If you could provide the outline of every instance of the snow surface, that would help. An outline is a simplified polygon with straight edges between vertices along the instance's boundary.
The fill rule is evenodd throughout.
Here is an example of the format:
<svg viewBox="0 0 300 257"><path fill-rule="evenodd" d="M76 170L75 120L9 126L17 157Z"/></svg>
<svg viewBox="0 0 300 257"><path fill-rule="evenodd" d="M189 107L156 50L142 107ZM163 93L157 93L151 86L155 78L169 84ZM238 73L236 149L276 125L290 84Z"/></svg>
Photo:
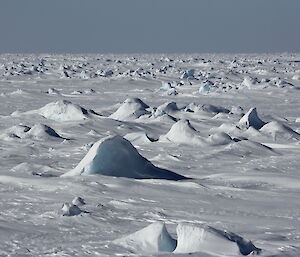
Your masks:
<svg viewBox="0 0 300 257"><path fill-rule="evenodd" d="M243 256L241 249L260 252L260 256L300 257L300 158L300 100L300 54L224 55L220 54L128 55L57 55L1 54L0 59L0 207L0 256L210 256ZM80 176L65 176L73 171L77 174L86 172L95 174ZM177 181L179 175L191 178Z"/></svg>

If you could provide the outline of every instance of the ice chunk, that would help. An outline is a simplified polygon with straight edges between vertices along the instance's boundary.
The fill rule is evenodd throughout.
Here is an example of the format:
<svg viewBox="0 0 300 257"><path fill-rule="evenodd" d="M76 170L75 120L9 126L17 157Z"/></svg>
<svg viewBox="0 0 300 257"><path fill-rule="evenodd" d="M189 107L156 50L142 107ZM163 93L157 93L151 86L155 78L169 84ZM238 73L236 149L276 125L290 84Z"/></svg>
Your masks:
<svg viewBox="0 0 300 257"><path fill-rule="evenodd" d="M199 93L206 93L206 94L210 92L211 90L211 85L207 84L203 84L205 85L200 86L199 91Z"/></svg>
<svg viewBox="0 0 300 257"><path fill-rule="evenodd" d="M194 69L189 69L191 70L188 70L182 73L181 77L179 78L184 79L195 79L194 75L195 71Z"/></svg>
<svg viewBox="0 0 300 257"><path fill-rule="evenodd" d="M176 87L176 82L162 81L161 83L162 85L160 89L160 90L167 91L171 89Z"/></svg>
<svg viewBox="0 0 300 257"><path fill-rule="evenodd" d="M60 94L59 90L58 90L54 88L49 88L47 92L49 94Z"/></svg>

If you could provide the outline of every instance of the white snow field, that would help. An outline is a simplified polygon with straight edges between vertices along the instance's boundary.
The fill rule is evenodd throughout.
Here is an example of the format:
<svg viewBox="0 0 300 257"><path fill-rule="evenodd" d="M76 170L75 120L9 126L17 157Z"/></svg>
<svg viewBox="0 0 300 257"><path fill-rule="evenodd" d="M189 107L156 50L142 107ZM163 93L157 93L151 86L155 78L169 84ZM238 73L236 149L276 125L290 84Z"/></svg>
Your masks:
<svg viewBox="0 0 300 257"><path fill-rule="evenodd" d="M1 54L0 59L0 206L0 256L197 256L204 257L237 256L300 257L300 54L248 55L197 54L191 55L138 55L57 55Z"/></svg>

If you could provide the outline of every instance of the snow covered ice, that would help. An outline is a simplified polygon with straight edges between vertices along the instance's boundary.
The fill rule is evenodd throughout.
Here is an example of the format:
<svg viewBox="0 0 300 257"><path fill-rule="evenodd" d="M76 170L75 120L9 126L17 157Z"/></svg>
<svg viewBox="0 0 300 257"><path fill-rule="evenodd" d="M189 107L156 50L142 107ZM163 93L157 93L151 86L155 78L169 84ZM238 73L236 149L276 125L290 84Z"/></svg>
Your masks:
<svg viewBox="0 0 300 257"><path fill-rule="evenodd" d="M188 54L76 55L24 55L1 54L0 59L0 198L0 256L219 256L251 256L255 254L268 257L300 257L300 174L300 113L300 61L300 54L223 55L219 54Z"/></svg>
<svg viewBox="0 0 300 257"><path fill-rule="evenodd" d="M63 177L69 176L99 174L110 176L123 177L141 179L147 179L154 178L158 179L177 180L185 179L185 177L164 169L159 168L155 166L149 161L140 155L136 149L132 145L129 141L119 136L105 138L95 143L84 158L82 160L74 169L67 173L62 175Z"/></svg>

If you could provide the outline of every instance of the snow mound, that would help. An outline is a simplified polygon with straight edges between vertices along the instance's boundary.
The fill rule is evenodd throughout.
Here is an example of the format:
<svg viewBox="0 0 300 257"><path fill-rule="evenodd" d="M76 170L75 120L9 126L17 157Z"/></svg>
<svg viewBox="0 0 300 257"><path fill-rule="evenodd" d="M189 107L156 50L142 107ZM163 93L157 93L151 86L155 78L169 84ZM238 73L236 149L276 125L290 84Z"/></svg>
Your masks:
<svg viewBox="0 0 300 257"><path fill-rule="evenodd" d="M177 83L173 81L172 82L168 81L162 81L161 83L162 85L160 89L160 90L165 91L167 91L171 89L176 87L177 85Z"/></svg>
<svg viewBox="0 0 300 257"><path fill-rule="evenodd" d="M145 132L134 132L125 135L124 138L128 140L133 144L138 144L136 145L143 144L147 144L155 141L157 141L147 135Z"/></svg>
<svg viewBox="0 0 300 257"><path fill-rule="evenodd" d="M246 87L250 89L258 83L258 80L256 78L248 77L250 76L246 77L245 77L242 83L241 84L241 85Z"/></svg>
<svg viewBox="0 0 300 257"><path fill-rule="evenodd" d="M189 69L191 70L184 71L181 76L180 78L183 79L195 79L194 74L195 74L195 70L193 69Z"/></svg>
<svg viewBox="0 0 300 257"><path fill-rule="evenodd" d="M148 253L169 252L173 252L176 247L176 240L173 239L168 232L164 223L162 222L155 222L144 228L134 233L119 239L112 241L116 244L120 245L133 251L137 253Z"/></svg>
<svg viewBox="0 0 300 257"><path fill-rule="evenodd" d="M184 111L185 110L187 112L197 112L202 111L201 105L196 104L196 103L193 102L189 104L185 107Z"/></svg>
<svg viewBox="0 0 300 257"><path fill-rule="evenodd" d="M35 124L26 134L26 136L31 137L38 139L45 139L58 138L62 139L62 138L55 130L48 126L43 124Z"/></svg>
<svg viewBox="0 0 300 257"><path fill-rule="evenodd" d="M149 161L139 154L132 144L127 140L120 136L115 136L102 139L95 143L86 155L76 167L62 176L88 175L91 174L100 174L110 176L123 177L141 179L157 179L178 180L185 179L185 177L170 171L156 167Z"/></svg>
<svg viewBox="0 0 300 257"><path fill-rule="evenodd" d="M300 75L298 74L295 75L291 78L294 80L300 80Z"/></svg>
<svg viewBox="0 0 300 257"><path fill-rule="evenodd" d="M145 109L149 108L149 106L142 101L138 98L127 98L123 103L116 111L108 117L117 120L133 120L138 118L146 114L150 114L151 113Z"/></svg>
<svg viewBox="0 0 300 257"><path fill-rule="evenodd" d="M217 106L209 104L206 104L202 105L201 109L206 112L213 113L217 113L215 114L222 113L226 113L226 114L230 112L229 110L223 107L219 106Z"/></svg>
<svg viewBox="0 0 300 257"><path fill-rule="evenodd" d="M152 113L150 117L150 121L152 119L159 121L176 121L178 120L174 117L166 113L164 110L156 108L155 106L152 111Z"/></svg>
<svg viewBox="0 0 300 257"><path fill-rule="evenodd" d="M290 140L288 139L293 139L300 140L300 134L295 131L289 127L277 121L273 121L264 125L260 130L262 132L271 135L274 139L276 141L279 139Z"/></svg>
<svg viewBox="0 0 300 257"><path fill-rule="evenodd" d="M38 110L38 113L44 117L51 120L63 122L64 121L69 121L82 120L86 119L88 114L87 110L78 105L72 103L72 102L65 100L61 100L56 102L52 102L46 105Z"/></svg>
<svg viewBox="0 0 300 257"><path fill-rule="evenodd" d="M227 123L223 123L218 127L211 128L211 130L209 131L216 132L223 132L229 134L237 135L235 134L239 135L241 133L241 129L237 126L234 124Z"/></svg>
<svg viewBox="0 0 300 257"><path fill-rule="evenodd" d="M194 253L199 252L206 253L219 256L240 256L241 254L245 256L251 254L260 253L261 249L255 247L252 242L245 239L233 233L219 230L210 227L206 228L202 228L194 226L188 225L179 224L177 227L177 233L178 237L177 246L174 252L177 253Z"/></svg>
<svg viewBox="0 0 300 257"><path fill-rule="evenodd" d="M177 105L176 102L169 102L165 103L157 107L157 112L161 112L169 114L171 114L180 110Z"/></svg>
<svg viewBox="0 0 300 257"><path fill-rule="evenodd" d="M47 94L55 95L60 94L60 91L54 88L49 88L47 92Z"/></svg>
<svg viewBox="0 0 300 257"><path fill-rule="evenodd" d="M252 108L240 119L239 124L242 128L247 128L252 127L258 130L264 126L265 124L258 116L256 108Z"/></svg>
<svg viewBox="0 0 300 257"><path fill-rule="evenodd" d="M206 141L208 144L213 146L224 145L229 144L233 142L232 138L227 134L223 132L220 132L209 136Z"/></svg>
<svg viewBox="0 0 300 257"><path fill-rule="evenodd" d="M225 147L225 151L229 151L227 152L231 155L244 156L252 155L259 156L278 155L277 154L272 148L260 143L254 141L248 140L240 140L240 141L233 143L235 144L230 144Z"/></svg>
<svg viewBox="0 0 300 257"><path fill-rule="evenodd" d="M23 125L19 124L21 125L16 125L9 128L5 130L6 131L2 134L0 136L1 139L8 140L16 138L17 139L24 138L26 134L30 129L31 128L25 125Z"/></svg>
<svg viewBox="0 0 300 257"><path fill-rule="evenodd" d="M182 119L182 120L177 121L171 128L167 134L161 137L161 140L166 140L164 139L171 141L175 143L184 144L200 145L204 144L203 139L201 139L198 131L190 124L189 120Z"/></svg>
<svg viewBox="0 0 300 257"><path fill-rule="evenodd" d="M78 215L83 212L82 211L79 207L73 204L68 203L64 203L61 210L62 210L62 215L65 216L74 216Z"/></svg>
<svg viewBox="0 0 300 257"><path fill-rule="evenodd" d="M72 204L77 206L81 206L86 204L84 199L80 197L76 197L72 200Z"/></svg>
<svg viewBox="0 0 300 257"><path fill-rule="evenodd" d="M230 109L230 113L237 115L243 115L244 109L240 106L232 106L231 111Z"/></svg>
<svg viewBox="0 0 300 257"><path fill-rule="evenodd" d="M37 124L30 128L29 126L23 125L17 125L7 129L4 134L0 135L0 138L7 140L16 139L24 139L29 138L41 140L49 139L63 139L55 130L48 126L43 124Z"/></svg>

